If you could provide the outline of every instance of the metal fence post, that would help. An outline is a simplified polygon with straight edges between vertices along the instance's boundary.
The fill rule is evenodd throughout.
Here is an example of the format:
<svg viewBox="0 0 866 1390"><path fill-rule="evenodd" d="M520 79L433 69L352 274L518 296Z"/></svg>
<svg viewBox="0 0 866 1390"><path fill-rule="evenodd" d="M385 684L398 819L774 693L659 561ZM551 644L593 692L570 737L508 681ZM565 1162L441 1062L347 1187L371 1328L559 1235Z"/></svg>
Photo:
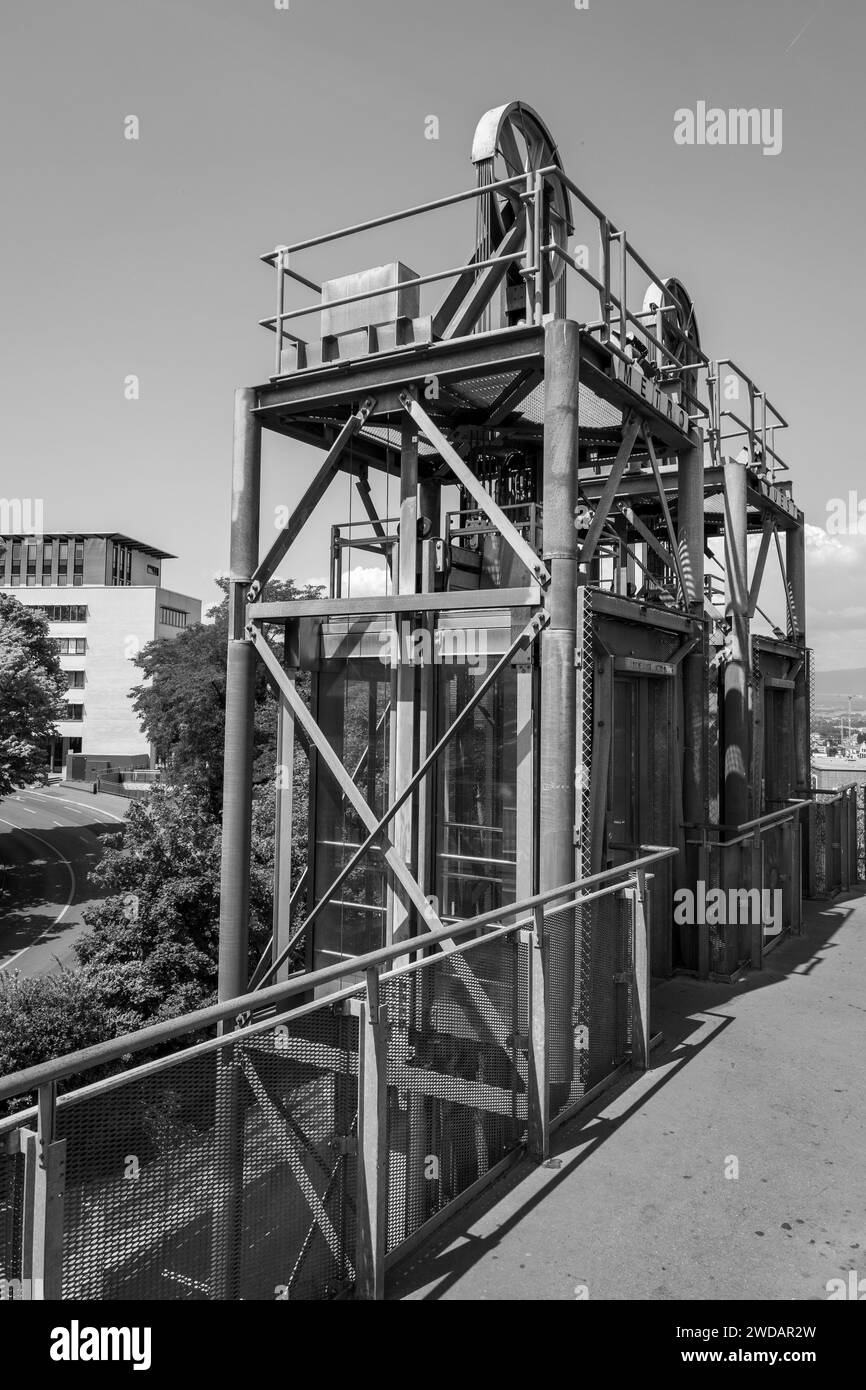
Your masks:
<svg viewBox="0 0 866 1390"><path fill-rule="evenodd" d="M63 1215L66 1165L66 1140L55 1139L56 1111L56 1084L52 1082L39 1087L37 1133L26 1133L24 1148L25 1156L25 1191L22 1266L22 1279L25 1297L36 1301L59 1300L62 1296Z"/></svg>
<svg viewBox="0 0 866 1390"><path fill-rule="evenodd" d="M378 969L373 967L365 972L366 998L362 1001L359 1020L359 1036L357 1206L357 1250L356 1299L381 1301L384 1297L384 1277L387 1231L388 1197L387 1092L386 1076L388 1031L387 1006L381 1006Z"/></svg>
<svg viewBox="0 0 866 1390"><path fill-rule="evenodd" d="M791 822L791 865L790 869L792 890L792 931L797 935L802 935L804 930L803 917L803 894L802 871L803 838L801 817L799 813Z"/></svg>
<svg viewBox="0 0 866 1390"><path fill-rule="evenodd" d="M649 1066L650 1044L650 995L651 975L650 960L651 904L647 889L648 875L638 870L634 889L624 889L626 897L632 901L633 941L632 1032L632 1068L639 1070L647 1070Z"/></svg>
<svg viewBox="0 0 866 1390"><path fill-rule="evenodd" d="M752 968L758 970L763 969L763 943L764 927L760 910L755 916L751 924L750 959ZM759 901L763 903L763 893L765 878L765 848L763 832L758 831L756 837L752 839L752 857L753 871L752 875L754 879L754 867L756 860L758 867L758 881L757 885L760 895Z"/></svg>
<svg viewBox="0 0 866 1390"><path fill-rule="evenodd" d="M710 929L704 912L704 919L698 926L698 978L708 980L710 968ZM710 850L706 829L704 826L698 853L698 880L703 883L705 894L709 887L708 875Z"/></svg>
<svg viewBox="0 0 866 1390"><path fill-rule="evenodd" d="M547 1046L547 989L549 956L544 924L544 906L540 904L534 910L534 926L529 947L530 995L530 1059L528 1109L528 1150L531 1157L540 1163L550 1157L550 1103Z"/></svg>

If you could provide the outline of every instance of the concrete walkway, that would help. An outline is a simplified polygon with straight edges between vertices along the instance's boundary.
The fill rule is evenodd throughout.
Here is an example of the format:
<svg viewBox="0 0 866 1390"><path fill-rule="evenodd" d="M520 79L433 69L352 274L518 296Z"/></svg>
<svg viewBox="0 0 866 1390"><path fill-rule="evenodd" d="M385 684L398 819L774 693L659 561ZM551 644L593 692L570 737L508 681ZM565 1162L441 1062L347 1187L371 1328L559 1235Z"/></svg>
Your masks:
<svg viewBox="0 0 866 1390"><path fill-rule="evenodd" d="M866 1282L866 898L848 894L829 903L807 903L805 936L784 941L767 958L763 972L744 972L733 986L675 978L656 987L653 1023L665 1032L648 1074L611 1089L554 1136L555 1168L523 1164L456 1219L389 1279L388 1298L481 1300L684 1299L825 1300L827 1281L855 1269Z"/></svg>

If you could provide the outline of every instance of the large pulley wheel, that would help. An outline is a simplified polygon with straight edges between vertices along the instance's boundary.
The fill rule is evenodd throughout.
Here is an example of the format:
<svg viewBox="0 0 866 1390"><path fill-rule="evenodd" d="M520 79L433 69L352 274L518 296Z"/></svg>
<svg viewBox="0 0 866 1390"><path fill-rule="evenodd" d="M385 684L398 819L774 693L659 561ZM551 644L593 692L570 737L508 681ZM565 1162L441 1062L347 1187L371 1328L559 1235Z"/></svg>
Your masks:
<svg viewBox="0 0 866 1390"><path fill-rule="evenodd" d="M694 399L697 391L697 372L687 370L701 363L700 339L692 298L679 279L672 277L665 280L661 287L654 284L647 289L643 306L645 315L662 310L660 327L656 334L665 349L666 354L670 354L682 368L681 380L684 391ZM660 364L663 370L675 366L670 357L666 356Z"/></svg>
<svg viewBox="0 0 866 1390"><path fill-rule="evenodd" d="M563 168L556 144L548 128L532 108L520 102L513 102L486 112L476 129L472 150L472 161L475 166L480 187L522 174L528 175L547 167ZM518 217L525 185L516 184L510 188L497 190L481 201L482 236L488 246L495 249ZM559 178L550 177L546 182L545 236L549 244L554 244L567 251L569 235L573 229L569 192ZM553 283L562 275L566 263L552 250L545 259L548 282Z"/></svg>

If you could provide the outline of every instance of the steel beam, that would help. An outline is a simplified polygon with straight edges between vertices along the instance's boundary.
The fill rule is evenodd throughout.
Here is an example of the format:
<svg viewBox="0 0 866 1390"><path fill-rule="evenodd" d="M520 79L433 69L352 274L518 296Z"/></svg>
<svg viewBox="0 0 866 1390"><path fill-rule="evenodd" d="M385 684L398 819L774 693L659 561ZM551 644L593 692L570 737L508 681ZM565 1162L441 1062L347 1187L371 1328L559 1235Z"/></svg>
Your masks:
<svg viewBox="0 0 866 1390"><path fill-rule="evenodd" d="M641 427L640 416L630 415L623 420L621 441L616 458L606 480L592 521L580 550L579 563L585 570L592 560L600 538L602 529L610 514L619 485ZM568 523L573 529L574 511L572 506L568 518ZM578 462L576 454L573 465L576 481L578 469Z"/></svg>
<svg viewBox="0 0 866 1390"><path fill-rule="evenodd" d="M532 609L540 605L542 598L540 586L530 585L524 588L491 590L443 592L334 599L316 599L258 603L248 610L247 619L258 626L270 622L280 622L299 617L376 617L391 613L481 610Z"/></svg>
<svg viewBox="0 0 866 1390"><path fill-rule="evenodd" d="M654 479L674 558L676 573L684 603L686 601L686 583L681 563L678 540L672 519L660 473L658 461L649 431L644 424L642 431L643 438L646 445Z"/></svg>

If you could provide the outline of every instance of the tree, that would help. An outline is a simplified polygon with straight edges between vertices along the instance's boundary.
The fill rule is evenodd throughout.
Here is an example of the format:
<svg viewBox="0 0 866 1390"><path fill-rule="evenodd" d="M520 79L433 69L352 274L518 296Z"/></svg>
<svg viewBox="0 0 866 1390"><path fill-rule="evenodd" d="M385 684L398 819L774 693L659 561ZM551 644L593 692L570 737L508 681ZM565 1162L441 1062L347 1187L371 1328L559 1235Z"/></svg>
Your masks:
<svg viewBox="0 0 866 1390"><path fill-rule="evenodd" d="M0 973L0 1075L4 1076L97 1043L113 1033L100 1000L80 971L69 971L27 978L5 971ZM19 1097L16 1102L10 1102L6 1108L11 1111L27 1103L29 1097Z"/></svg>
<svg viewBox="0 0 866 1390"><path fill-rule="evenodd" d="M91 875L95 887L107 895L97 906L86 911L85 920L91 931L77 941L75 949L84 977L120 1031L128 1031L202 1007L213 1001L217 980L221 827L217 816L193 789L157 785L146 800L131 803L123 836L106 837L106 853ZM257 962L271 932L272 872L272 841L260 834L253 839L250 917L250 969Z"/></svg>
<svg viewBox="0 0 866 1390"><path fill-rule="evenodd" d="M146 645L134 660L146 679L132 691L133 703L147 737L154 745L171 781L198 790L216 812L221 808L226 694L226 651L228 636L228 580L219 580L224 599L208 611L210 622L193 625L174 639L160 638ZM276 709L263 667L259 664L256 677L256 711L254 737L257 782L269 781L273 775L276 722ZM267 601L282 601L320 596L322 589L316 586L297 587L292 581L271 581L262 597Z"/></svg>
<svg viewBox="0 0 866 1390"><path fill-rule="evenodd" d="M0 594L0 796L29 783L46 781L46 748L55 728L66 686L55 645L49 637L47 623L38 611L23 605L10 595Z"/></svg>

